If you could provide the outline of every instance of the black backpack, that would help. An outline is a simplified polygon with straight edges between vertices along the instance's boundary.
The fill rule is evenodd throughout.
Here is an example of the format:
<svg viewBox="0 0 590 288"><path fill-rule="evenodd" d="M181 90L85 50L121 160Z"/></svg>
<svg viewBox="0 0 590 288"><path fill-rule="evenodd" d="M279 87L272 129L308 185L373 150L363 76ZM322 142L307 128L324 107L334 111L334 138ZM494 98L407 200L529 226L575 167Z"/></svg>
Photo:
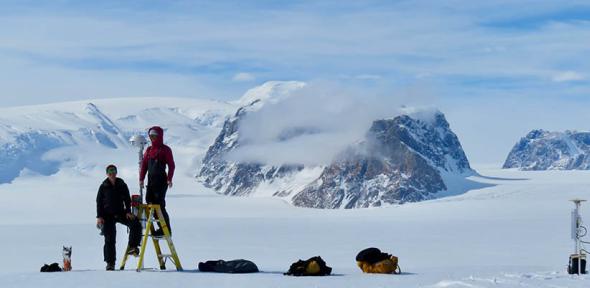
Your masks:
<svg viewBox="0 0 590 288"><path fill-rule="evenodd" d="M325 276L331 274L332 268L327 266L324 260L320 256L316 256L304 261L303 260L299 260L291 265L288 271L283 275L296 276Z"/></svg>
<svg viewBox="0 0 590 288"><path fill-rule="evenodd" d="M383 252L377 248L371 247L373 248L368 248L363 250L358 253L356 257L356 261L367 262L365 263L373 264L390 258L392 256L391 255Z"/></svg>
<svg viewBox="0 0 590 288"><path fill-rule="evenodd" d="M231 273L252 273L259 272L258 267L252 262L247 260L241 259L236 260L227 261L221 260L211 260L213 261L199 262L198 267L199 271L206 272Z"/></svg>
<svg viewBox="0 0 590 288"><path fill-rule="evenodd" d="M40 272L61 272L62 270L59 265L58 263L53 263L49 265L45 264L43 265L45 266L41 267Z"/></svg>

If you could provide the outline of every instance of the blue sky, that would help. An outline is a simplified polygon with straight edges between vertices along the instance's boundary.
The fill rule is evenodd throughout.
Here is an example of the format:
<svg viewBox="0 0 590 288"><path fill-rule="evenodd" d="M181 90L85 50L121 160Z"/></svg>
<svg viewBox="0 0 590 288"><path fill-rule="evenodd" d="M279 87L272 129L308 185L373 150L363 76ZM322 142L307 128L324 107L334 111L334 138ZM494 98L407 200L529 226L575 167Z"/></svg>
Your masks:
<svg viewBox="0 0 590 288"><path fill-rule="evenodd" d="M269 80L340 81L360 87L380 87L388 97L404 94L421 98L444 111L472 159L482 163L502 161L513 143L531 129L542 128L555 130L576 129L588 130L590 102L590 4L586 1L455 1L45 1L0 1L0 84L3 99L1 107L95 98L150 96L212 98L226 100L236 99L247 89ZM485 144L499 147L491 154Z"/></svg>

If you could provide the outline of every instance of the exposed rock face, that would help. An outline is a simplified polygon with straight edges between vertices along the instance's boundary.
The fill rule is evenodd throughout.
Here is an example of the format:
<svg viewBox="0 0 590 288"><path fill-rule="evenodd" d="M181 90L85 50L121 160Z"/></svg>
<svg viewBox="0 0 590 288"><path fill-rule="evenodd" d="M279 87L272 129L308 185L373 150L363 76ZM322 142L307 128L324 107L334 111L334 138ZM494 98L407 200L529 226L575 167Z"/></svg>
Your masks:
<svg viewBox="0 0 590 288"><path fill-rule="evenodd" d="M472 172L468 161L455 134L451 131L442 113L436 112L433 122L418 120L405 115L388 120L375 121L366 136L366 140L343 152L337 161L326 167L320 177L299 193L293 197L293 203L298 206L321 208L360 208L398 203L414 202L432 198L436 192L447 190L441 173L461 173Z"/></svg>
<svg viewBox="0 0 590 288"><path fill-rule="evenodd" d="M590 170L590 132L578 132L574 131L558 132L552 132L541 130L533 130L523 138L513 147L502 168L517 168L521 170Z"/></svg>
<svg viewBox="0 0 590 288"><path fill-rule="evenodd" d="M245 103L252 100L249 104L239 108L235 114L226 120L220 133L213 144L208 150L203 160L203 164L196 178L206 186L214 189L219 193L234 196L245 196L251 194L262 182L267 181L271 182L276 179L284 177L303 169L303 165L283 165L279 166L265 165L259 163L227 161L226 157L229 152L245 144L239 134L239 124L247 113L252 113L256 111L267 101L277 101L291 91L302 87L302 82L270 82L249 91L240 102ZM286 139L300 133L306 133L306 131L292 130L281 135ZM275 191L284 195L290 194L289 191Z"/></svg>
<svg viewBox="0 0 590 288"><path fill-rule="evenodd" d="M224 158L228 152L236 148L240 145L238 139L238 128L239 120L246 114L246 108L240 108L233 117L226 121L219 135L212 146L208 150L203 160L203 165L199 173L198 178L208 187L213 188L220 193L235 196L244 196L249 194L263 181L283 176L294 170L301 169L302 167L284 165L279 167L269 166L256 163L240 163L228 161Z"/></svg>
<svg viewBox="0 0 590 288"><path fill-rule="evenodd" d="M404 115L391 119L374 121L364 140L342 151L333 163L325 167L311 167L321 171L302 185L285 185L292 188L288 190L278 188L269 195L282 197L290 197L293 204L298 206L320 208L357 208L418 201L432 198L436 192L445 190L444 173L461 174L473 172L455 134L450 130L449 125L442 113L434 112L426 117L416 117L420 115ZM226 120L222 130L204 158L202 167L198 175L200 181L222 194L236 196L252 195L263 184L276 181L285 182L285 179L310 168L302 165L290 165L274 166L257 163L229 161L225 158L231 151L246 143L240 142L239 127L240 120L248 113L255 113L257 105L262 105L258 99L250 104L239 109L234 116ZM318 132L297 128L281 133L287 140L297 134Z"/></svg>

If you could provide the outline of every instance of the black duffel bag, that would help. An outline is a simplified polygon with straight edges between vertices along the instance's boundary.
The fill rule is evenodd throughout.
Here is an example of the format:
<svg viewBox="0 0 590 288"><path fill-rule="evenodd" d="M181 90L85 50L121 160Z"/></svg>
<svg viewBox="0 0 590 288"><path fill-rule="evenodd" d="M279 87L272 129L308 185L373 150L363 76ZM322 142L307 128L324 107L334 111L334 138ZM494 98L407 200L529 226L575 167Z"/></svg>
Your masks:
<svg viewBox="0 0 590 288"><path fill-rule="evenodd" d="M47 264L43 264L45 265L41 267L40 272L62 272L62 268L60 267L58 263L53 263L49 265Z"/></svg>
<svg viewBox="0 0 590 288"><path fill-rule="evenodd" d="M242 259L238 259L236 260L227 261L221 260L212 260L204 262L199 262L198 267L199 271L206 272L229 273L254 273L259 272L258 268L254 262Z"/></svg>

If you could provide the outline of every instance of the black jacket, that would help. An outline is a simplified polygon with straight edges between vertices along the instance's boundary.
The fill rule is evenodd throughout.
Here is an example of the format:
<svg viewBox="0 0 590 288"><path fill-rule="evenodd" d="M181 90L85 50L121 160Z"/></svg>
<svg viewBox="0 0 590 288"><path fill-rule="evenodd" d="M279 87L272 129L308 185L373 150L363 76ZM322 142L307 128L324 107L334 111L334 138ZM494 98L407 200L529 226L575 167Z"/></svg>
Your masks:
<svg viewBox="0 0 590 288"><path fill-rule="evenodd" d="M102 218L111 216L122 215L126 213L130 213L131 203L129 189L125 182L121 179L117 178L114 186L107 177L99 187L96 201L97 203L97 216Z"/></svg>

